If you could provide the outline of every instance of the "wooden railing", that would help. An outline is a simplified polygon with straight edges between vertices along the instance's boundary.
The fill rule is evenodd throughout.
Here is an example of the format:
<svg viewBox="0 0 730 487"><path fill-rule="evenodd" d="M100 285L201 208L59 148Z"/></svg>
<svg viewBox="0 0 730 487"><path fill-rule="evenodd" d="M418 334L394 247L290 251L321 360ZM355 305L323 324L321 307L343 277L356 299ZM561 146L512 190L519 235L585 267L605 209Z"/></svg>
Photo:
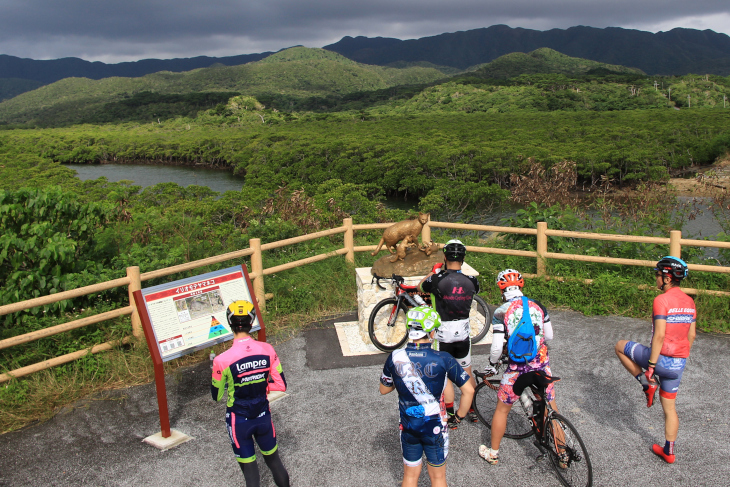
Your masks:
<svg viewBox="0 0 730 487"><path fill-rule="evenodd" d="M90 353L98 353L143 337L141 323L133 303L132 292L141 289L141 282L249 256L251 260L250 277L253 283L255 296L261 308L265 308L266 302L272 296L265 293L264 276L276 273L343 254L348 262L355 263L354 252L374 251L377 245L354 246L354 232L388 228L392 223L354 225L351 218L346 218L340 227L279 241L262 244L259 238L251 239L249 248L158 270L140 273L139 267L128 267L126 277L16 303L0 306L0 316L123 286L128 288L130 305L114 310L6 339L0 341L0 350L122 316L131 316L133 337L101 344L14 370L0 375L0 383L78 359ZM546 222L539 222L536 229L440 222L426 223L421 234L422 241L431 241L431 228L486 232L511 233L536 236L536 251L529 251L467 245L467 251L525 257L537 259L537 274L525 277L546 277L546 260L551 259L653 267L655 261L548 252L548 237L563 237L609 241L662 244L669 246L669 255L680 257L682 246L730 248L730 242L683 239L680 231L671 231L669 238L636 236L555 230L549 230ZM262 253L266 251L340 233L344 233L344 245L341 249L264 269ZM689 270L721 273L730 273L730 267L689 264ZM717 295L730 296L728 292L707 290L700 292ZM689 294L696 294L700 291L689 288L682 289Z"/></svg>

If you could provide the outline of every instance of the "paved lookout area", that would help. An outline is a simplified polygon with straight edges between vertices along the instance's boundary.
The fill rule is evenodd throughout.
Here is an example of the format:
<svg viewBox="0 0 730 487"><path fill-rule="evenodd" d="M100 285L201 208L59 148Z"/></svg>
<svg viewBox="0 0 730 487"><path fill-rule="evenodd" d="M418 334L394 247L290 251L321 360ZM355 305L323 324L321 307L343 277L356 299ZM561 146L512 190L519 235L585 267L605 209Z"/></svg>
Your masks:
<svg viewBox="0 0 730 487"><path fill-rule="evenodd" d="M613 352L615 341L624 338L649 343L650 322L618 317L586 317L578 313L552 311L556 337L549 350L554 374L564 379L556 386L558 407L579 429L592 457L595 485L730 485L730 447L728 401L730 358L730 336L698 335L677 399L680 422L676 464L668 465L649 452L652 442L663 442L663 414L659 404L647 410L638 383L621 367ZM166 378L172 427L195 438L169 451L160 451L142 442L143 438L160 430L154 384L111 392L82 401L43 424L0 436L0 486L188 486L243 485L243 477L232 455L224 420L225 405L210 400L210 364L203 363ZM290 394L271 405L283 460L290 473L293 486L400 486L402 465L397 426L398 420L396 392L383 397L378 393L379 375L386 355L342 357L331 320L276 347L286 373ZM490 431L479 423L464 425L452 432L447 477L451 487L560 485L547 460L536 461L537 451L531 440L502 440L499 466L491 467L477 456L478 445L489 441ZM477 347L474 363L480 369L488 359L488 347ZM260 461L263 486L274 486L266 466ZM425 471L419 485L429 485Z"/></svg>

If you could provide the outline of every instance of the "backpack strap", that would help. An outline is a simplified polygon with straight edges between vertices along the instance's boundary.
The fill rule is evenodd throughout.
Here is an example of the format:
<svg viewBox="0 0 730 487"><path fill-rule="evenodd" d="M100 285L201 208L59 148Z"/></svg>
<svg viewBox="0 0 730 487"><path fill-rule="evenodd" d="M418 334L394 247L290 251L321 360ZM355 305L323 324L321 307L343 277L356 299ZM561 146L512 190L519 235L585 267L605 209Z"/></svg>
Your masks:
<svg viewBox="0 0 730 487"><path fill-rule="evenodd" d="M528 324L529 326L533 326L529 310L529 303L528 298L523 295L522 300L523 311L521 321L518 328L522 325L523 322Z"/></svg>

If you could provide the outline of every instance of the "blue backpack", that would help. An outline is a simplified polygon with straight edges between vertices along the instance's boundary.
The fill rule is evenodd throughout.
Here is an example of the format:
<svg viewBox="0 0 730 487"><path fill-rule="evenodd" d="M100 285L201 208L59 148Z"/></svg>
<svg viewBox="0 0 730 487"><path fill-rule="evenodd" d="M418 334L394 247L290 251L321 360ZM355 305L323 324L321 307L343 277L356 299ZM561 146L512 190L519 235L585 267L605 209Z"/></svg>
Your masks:
<svg viewBox="0 0 730 487"><path fill-rule="evenodd" d="M522 297L523 314L517 328L510 335L507 344L507 348L509 359L516 363L527 363L536 357L538 350L537 341L529 310L528 298Z"/></svg>

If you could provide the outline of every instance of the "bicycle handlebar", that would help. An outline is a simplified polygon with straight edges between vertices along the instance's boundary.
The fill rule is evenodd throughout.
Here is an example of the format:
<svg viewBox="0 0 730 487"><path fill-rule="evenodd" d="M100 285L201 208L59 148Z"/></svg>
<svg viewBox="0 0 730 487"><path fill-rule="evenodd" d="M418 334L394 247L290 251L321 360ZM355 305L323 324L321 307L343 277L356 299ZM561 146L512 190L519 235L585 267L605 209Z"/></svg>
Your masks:
<svg viewBox="0 0 730 487"><path fill-rule="evenodd" d="M376 284L382 291L386 289L380 284L380 280L387 280L391 281L395 284L401 284L406 280L401 276L394 274L390 277L384 277L374 274L371 284L374 280Z"/></svg>

